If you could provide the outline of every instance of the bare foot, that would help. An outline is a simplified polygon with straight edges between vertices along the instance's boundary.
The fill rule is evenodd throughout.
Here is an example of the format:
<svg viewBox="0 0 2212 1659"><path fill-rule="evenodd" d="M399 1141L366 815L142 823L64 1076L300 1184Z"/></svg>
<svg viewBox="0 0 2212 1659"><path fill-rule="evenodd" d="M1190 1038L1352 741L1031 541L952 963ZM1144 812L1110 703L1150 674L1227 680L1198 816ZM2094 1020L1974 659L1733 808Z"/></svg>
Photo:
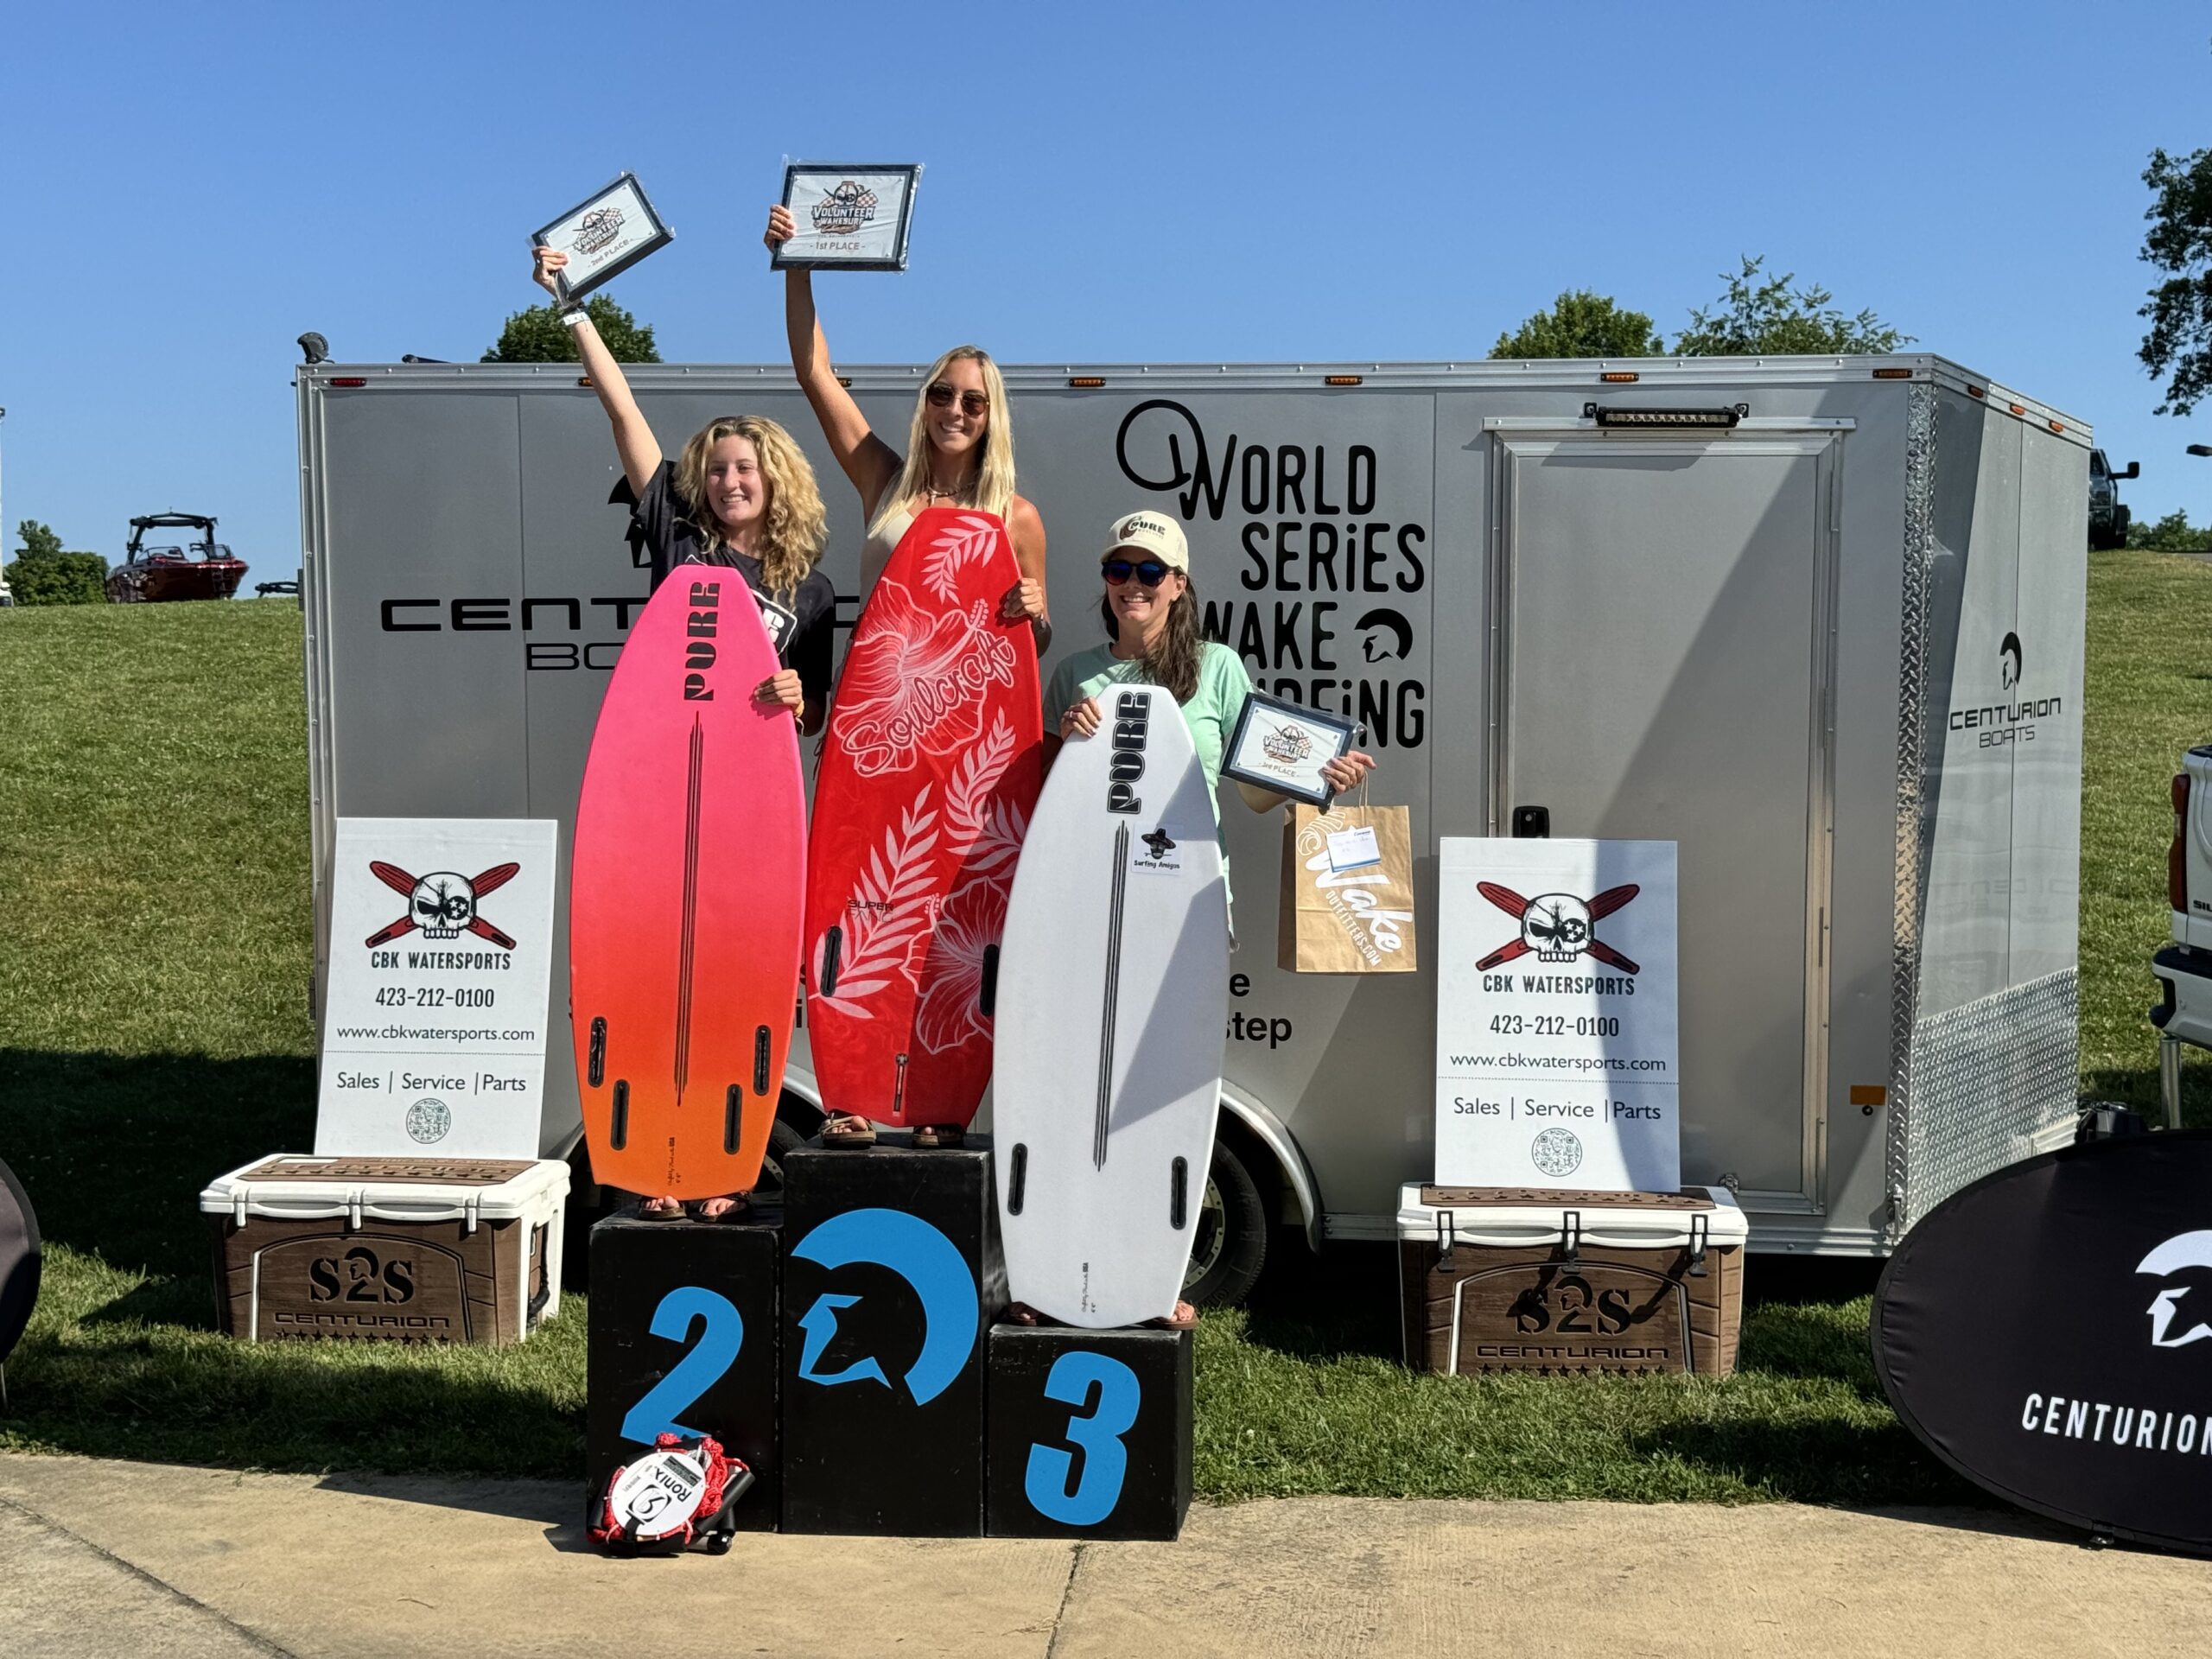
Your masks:
<svg viewBox="0 0 2212 1659"><path fill-rule="evenodd" d="M1186 1300L1179 1300L1170 1315L1149 1322L1155 1328L1178 1329L1194 1328L1198 1315L1194 1306Z"/></svg>
<svg viewBox="0 0 2212 1659"><path fill-rule="evenodd" d="M1009 1304L1005 1314L1006 1322L1022 1326L1034 1326L1040 1323L1040 1317L1034 1309L1026 1303L1015 1301Z"/></svg>
<svg viewBox="0 0 2212 1659"><path fill-rule="evenodd" d="M748 1195L736 1194L708 1198L700 1204L698 1214L703 1221L719 1221L735 1214L741 1214L749 1208Z"/></svg>
<svg viewBox="0 0 2212 1659"><path fill-rule="evenodd" d="M820 1135L825 1147L872 1147L875 1141L874 1125L870 1120L855 1115L832 1115L824 1119Z"/></svg>
<svg viewBox="0 0 2212 1659"><path fill-rule="evenodd" d="M639 1212L642 1217L657 1219L680 1218L683 1213L683 1207L681 1200L671 1195L642 1198L639 1206Z"/></svg>

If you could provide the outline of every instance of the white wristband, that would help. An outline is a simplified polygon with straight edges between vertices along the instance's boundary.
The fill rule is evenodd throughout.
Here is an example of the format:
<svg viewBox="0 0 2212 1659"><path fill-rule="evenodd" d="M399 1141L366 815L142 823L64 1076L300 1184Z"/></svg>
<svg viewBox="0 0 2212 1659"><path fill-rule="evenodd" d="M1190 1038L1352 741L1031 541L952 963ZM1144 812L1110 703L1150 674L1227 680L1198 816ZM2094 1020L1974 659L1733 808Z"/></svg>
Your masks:
<svg viewBox="0 0 2212 1659"><path fill-rule="evenodd" d="M561 311L558 320L563 326L573 327L590 321L588 312L581 306L574 306Z"/></svg>

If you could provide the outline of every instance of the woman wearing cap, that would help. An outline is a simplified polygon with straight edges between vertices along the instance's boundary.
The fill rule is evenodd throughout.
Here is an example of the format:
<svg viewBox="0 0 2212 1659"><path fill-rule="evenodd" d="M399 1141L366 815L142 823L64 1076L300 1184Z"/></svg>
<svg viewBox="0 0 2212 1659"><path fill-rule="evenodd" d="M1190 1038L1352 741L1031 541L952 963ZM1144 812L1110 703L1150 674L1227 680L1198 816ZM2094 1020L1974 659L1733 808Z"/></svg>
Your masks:
<svg viewBox="0 0 2212 1659"><path fill-rule="evenodd" d="M1100 608L1109 641L1062 661L1045 692L1046 767L1065 742L1093 735L1102 723L1097 693L1112 683L1148 683L1166 688L1182 709L1220 822L1218 785L1223 753L1252 687L1241 658L1227 646L1200 639L1195 586L1190 577L1187 543L1180 524L1159 512L1142 511L1124 516L1112 528L1101 568L1105 588ZM1322 774L1338 792L1354 789L1375 763L1370 755L1355 750L1326 763ZM1258 812L1270 810L1287 798L1239 782L1238 788L1247 804ZM1224 885L1229 868L1224 845Z"/></svg>
<svg viewBox="0 0 2212 1659"><path fill-rule="evenodd" d="M835 594L828 578L817 569L825 538L826 517L812 468L788 432L776 422L752 416L718 416L690 438L675 461L666 459L618 365L581 306L563 309L591 385L610 420L624 476L609 499L631 507L631 544L647 556L654 590L678 564L693 563L735 567L754 594L785 666L754 689L755 698L789 709L801 733L820 729L830 690ZM564 251L536 249L534 279L559 299L556 275L568 262ZM704 1199L701 1212L712 1220L744 1207L741 1195ZM650 1217L681 1216L683 1206L673 1197L647 1198L641 1212Z"/></svg>
<svg viewBox="0 0 2212 1659"><path fill-rule="evenodd" d="M1090 738L1099 728L1103 718L1096 696L1112 683L1142 683L1162 686L1174 697L1190 731L1220 829L1219 772L1224 750L1252 687L1241 658L1227 646L1200 639L1195 586L1191 580L1186 538L1179 523L1158 512L1139 511L1115 522L1101 565L1104 589L1100 609L1109 641L1068 658L1056 668L1045 695L1045 760L1047 769L1065 743ZM1369 754L1354 751L1329 762L1322 771L1334 790L1353 789L1375 763ZM1287 798L1238 781L1239 791L1253 810L1268 811ZM1196 1319L1191 1304L1179 1300L1168 1322L1181 1325ZM1014 1323L1035 1324L1035 1311L1016 1303L1008 1311ZM1224 842L1222 864L1226 888L1230 867Z"/></svg>
<svg viewBox="0 0 2212 1659"><path fill-rule="evenodd" d="M794 371L836 459L859 495L869 528L861 561L861 594L863 603L916 514L931 506L961 506L988 513L1003 521L1020 570L1020 581L1004 596L1003 615L1028 617L1040 655L1048 647L1052 634L1045 599L1046 537L1040 516L1031 503L1015 492L1013 436L1002 378L989 354L969 344L944 353L925 378L910 425L905 458L878 436L834 371L812 296L810 270L795 267L785 270L787 330ZM764 240L772 251L796 232L788 207L772 207Z"/></svg>

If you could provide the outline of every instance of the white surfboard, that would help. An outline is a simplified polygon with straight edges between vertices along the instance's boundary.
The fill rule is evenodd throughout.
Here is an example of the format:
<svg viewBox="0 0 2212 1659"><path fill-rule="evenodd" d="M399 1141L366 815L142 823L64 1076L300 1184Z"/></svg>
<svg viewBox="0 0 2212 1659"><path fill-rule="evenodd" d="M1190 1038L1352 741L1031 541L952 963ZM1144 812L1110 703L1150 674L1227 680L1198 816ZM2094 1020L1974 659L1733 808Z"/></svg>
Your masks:
<svg viewBox="0 0 2212 1659"><path fill-rule="evenodd" d="M1011 1297L1068 1325L1105 1329L1170 1314L1182 1287L1209 1167L1221 1078L1230 971L1226 894L1211 799L1185 725L1167 691L1147 685L1112 685L1099 696L1104 721L1095 736L1065 744L1054 762L1023 843L1007 912L995 999L994 1142L1006 1265Z"/></svg>

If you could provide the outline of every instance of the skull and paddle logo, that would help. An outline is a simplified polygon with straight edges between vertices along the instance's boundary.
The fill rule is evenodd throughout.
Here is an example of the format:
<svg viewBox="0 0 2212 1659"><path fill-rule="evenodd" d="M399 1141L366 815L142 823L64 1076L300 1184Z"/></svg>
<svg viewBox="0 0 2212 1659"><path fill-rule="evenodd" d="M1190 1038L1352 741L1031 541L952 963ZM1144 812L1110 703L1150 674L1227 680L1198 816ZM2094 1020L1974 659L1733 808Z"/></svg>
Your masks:
<svg viewBox="0 0 2212 1659"><path fill-rule="evenodd" d="M1595 936L1595 924L1628 905L1641 890L1637 883L1625 884L1605 890L1587 899L1560 892L1526 898L1495 882L1478 881L1478 889L1487 900L1522 924L1520 935L1480 959L1477 969L1486 970L1532 952L1542 962L1564 963L1586 955L1630 976L1640 972L1639 965Z"/></svg>
<svg viewBox="0 0 2212 1659"><path fill-rule="evenodd" d="M447 940L467 932L509 950L516 948L516 941L481 916L477 907L484 895L505 884L519 872L518 862L499 864L470 879L454 872L433 872L418 878L388 862L371 860L369 869L383 884L408 897L407 911L399 918L369 938L365 944L372 949L418 929L426 939Z"/></svg>

